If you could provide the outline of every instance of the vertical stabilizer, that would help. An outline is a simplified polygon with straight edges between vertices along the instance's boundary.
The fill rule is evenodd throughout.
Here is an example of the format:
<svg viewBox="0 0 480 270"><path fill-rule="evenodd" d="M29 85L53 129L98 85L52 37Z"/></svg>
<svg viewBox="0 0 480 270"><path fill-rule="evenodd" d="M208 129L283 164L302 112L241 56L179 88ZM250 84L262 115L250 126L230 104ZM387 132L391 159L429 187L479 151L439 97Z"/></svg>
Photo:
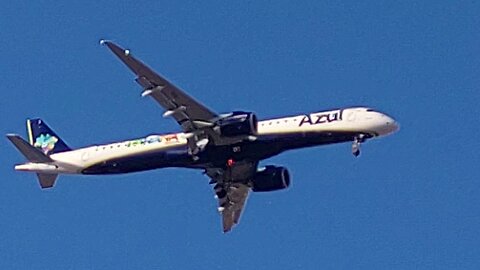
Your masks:
<svg viewBox="0 0 480 270"><path fill-rule="evenodd" d="M47 155L69 151L71 150L67 145L42 119L27 119L27 131L29 139L29 143L40 150Z"/></svg>

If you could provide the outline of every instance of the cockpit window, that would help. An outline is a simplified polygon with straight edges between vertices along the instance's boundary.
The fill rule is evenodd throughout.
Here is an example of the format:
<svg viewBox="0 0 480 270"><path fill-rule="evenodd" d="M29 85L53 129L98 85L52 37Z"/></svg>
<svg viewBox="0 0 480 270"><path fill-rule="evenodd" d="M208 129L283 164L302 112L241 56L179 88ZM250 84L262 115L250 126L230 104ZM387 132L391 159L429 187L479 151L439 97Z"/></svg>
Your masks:
<svg viewBox="0 0 480 270"><path fill-rule="evenodd" d="M381 113L378 111L370 108L365 111L369 112L374 112Z"/></svg>

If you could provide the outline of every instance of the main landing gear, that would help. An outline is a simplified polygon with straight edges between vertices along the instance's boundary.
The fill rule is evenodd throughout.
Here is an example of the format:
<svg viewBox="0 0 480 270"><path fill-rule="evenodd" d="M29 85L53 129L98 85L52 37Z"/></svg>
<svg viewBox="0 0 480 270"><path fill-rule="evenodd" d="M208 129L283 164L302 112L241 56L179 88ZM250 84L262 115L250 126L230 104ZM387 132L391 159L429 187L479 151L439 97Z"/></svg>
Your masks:
<svg viewBox="0 0 480 270"><path fill-rule="evenodd" d="M209 143L209 139L205 137L206 138L200 138L196 136L193 138L186 139L188 140L188 152L194 161L198 161L199 159L198 154L203 151L208 144Z"/></svg>
<svg viewBox="0 0 480 270"><path fill-rule="evenodd" d="M365 140L365 136L364 134L360 134L356 136L355 135L352 145L352 154L356 157L360 155L360 146Z"/></svg>

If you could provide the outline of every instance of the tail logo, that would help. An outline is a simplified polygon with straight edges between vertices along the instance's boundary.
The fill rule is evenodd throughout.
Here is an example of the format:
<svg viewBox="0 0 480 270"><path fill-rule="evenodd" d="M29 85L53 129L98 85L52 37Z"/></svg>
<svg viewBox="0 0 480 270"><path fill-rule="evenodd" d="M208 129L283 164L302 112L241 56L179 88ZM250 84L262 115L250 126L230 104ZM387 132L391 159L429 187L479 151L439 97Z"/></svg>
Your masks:
<svg viewBox="0 0 480 270"><path fill-rule="evenodd" d="M36 138L34 145L35 147L40 148L42 149L43 153L48 154L48 152L54 149L55 145L58 141L58 138L49 134L41 134L40 136Z"/></svg>

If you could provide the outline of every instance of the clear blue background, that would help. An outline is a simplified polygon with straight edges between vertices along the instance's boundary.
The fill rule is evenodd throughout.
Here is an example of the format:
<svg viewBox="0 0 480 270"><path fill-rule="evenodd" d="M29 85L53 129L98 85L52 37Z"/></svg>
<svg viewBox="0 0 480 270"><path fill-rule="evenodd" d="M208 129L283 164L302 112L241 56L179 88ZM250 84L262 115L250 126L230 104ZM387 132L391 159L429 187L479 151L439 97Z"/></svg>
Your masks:
<svg viewBox="0 0 480 270"><path fill-rule="evenodd" d="M97 42L101 38L109 38L132 50L134 54L182 88L218 112L226 112L236 109L252 110L264 118L351 105L368 105L393 115L401 124L400 133L366 143L360 158L351 156L349 143L289 152L263 163L287 166L294 177L290 190L251 196L239 226L226 236L222 233L213 193L201 171L169 169L118 176L62 176L53 190L41 191L34 175L12 171L13 165L25 161L6 139L0 141L0 269L323 269L480 269L480 181L479 165L480 5L473 1L303 1L246 1L235 4L222 1L20 1L3 2L0 12L1 91L0 106L0 133L16 132L25 136L25 118L42 116L73 148L180 129L173 120L161 118L162 110L153 100L140 97L140 89L129 70Z"/></svg>

